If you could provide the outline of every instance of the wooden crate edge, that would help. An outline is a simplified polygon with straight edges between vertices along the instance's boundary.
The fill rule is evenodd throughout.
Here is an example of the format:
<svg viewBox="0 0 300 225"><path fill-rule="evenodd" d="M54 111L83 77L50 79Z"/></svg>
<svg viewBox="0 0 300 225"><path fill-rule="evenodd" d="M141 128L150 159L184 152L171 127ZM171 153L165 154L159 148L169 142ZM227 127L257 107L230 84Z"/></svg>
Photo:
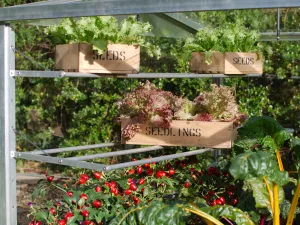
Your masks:
<svg viewBox="0 0 300 225"><path fill-rule="evenodd" d="M207 74L211 74L215 73L215 74L236 75L242 75L240 76L247 74L262 74L263 72L263 60L261 59L255 61L256 63L256 67L257 68L248 70L249 69L236 71L237 70L232 70L226 67L226 56L227 58L229 54L238 54L242 55L257 54L256 52L227 52L223 53L219 52L215 52L211 55L218 54L222 54L224 58L223 59L223 65L219 65L224 68L220 70L214 70L216 69L209 70L205 68L207 66L204 66L204 70L199 67L205 63L206 62L200 62L199 58L204 57L205 52L192 52L192 58L189 63L190 67L190 72L195 73L202 74L200 73ZM213 64L212 67L214 66Z"/></svg>
<svg viewBox="0 0 300 225"><path fill-rule="evenodd" d="M191 72L196 73L201 75L202 74L224 74L225 62L225 54L221 52L213 52L211 56L212 58L213 56L216 60L220 60L222 64L219 64L214 62L213 61L211 65L206 64L205 62L206 61L202 59L205 58L205 52L192 52L192 58L189 63L190 71Z"/></svg>
<svg viewBox="0 0 300 225"><path fill-rule="evenodd" d="M131 68L121 68L125 66L121 66L119 69L118 66L114 66L116 62L108 60L102 60L111 63L110 67L103 66L99 66L99 69L95 68L96 69L89 69L82 67L81 62L82 58L80 55L81 50L84 48L90 48L93 44L85 43L73 43L69 44L62 44L56 45L55 50L55 69L58 70L77 72L89 73L108 74L138 74L140 70L140 46L132 44L108 44L108 49L115 47L125 47L130 49L127 51L134 51L137 58L136 63L127 65L135 65ZM59 52L64 52L62 56L58 57ZM126 65L127 61L124 61L122 65ZM110 69L111 67L115 67L115 69Z"/></svg>
<svg viewBox="0 0 300 225"><path fill-rule="evenodd" d="M197 147L213 148L222 149L231 149L236 138L237 128L238 127L234 127L234 123L232 122L228 122L214 121L210 122L202 121L193 121L177 120L173 120L173 122L182 122L187 123L191 125L198 123L200 128L202 123L206 125L211 124L215 126L219 124L230 124L230 134L228 134L228 140L223 143L215 144L207 144L209 143L201 144L187 144L184 140L180 143L176 142L163 143L161 142L165 142L160 139L154 140L148 141L150 140L134 140L134 138L129 140L124 140L124 138L121 139L122 144L139 145L151 145L172 146L176 146ZM121 130L128 123L130 122L130 119L122 119L121 122ZM148 125L148 126L152 127L156 127L154 126ZM146 125L143 126L147 126L147 123ZM172 128L172 124L171 127L169 128Z"/></svg>

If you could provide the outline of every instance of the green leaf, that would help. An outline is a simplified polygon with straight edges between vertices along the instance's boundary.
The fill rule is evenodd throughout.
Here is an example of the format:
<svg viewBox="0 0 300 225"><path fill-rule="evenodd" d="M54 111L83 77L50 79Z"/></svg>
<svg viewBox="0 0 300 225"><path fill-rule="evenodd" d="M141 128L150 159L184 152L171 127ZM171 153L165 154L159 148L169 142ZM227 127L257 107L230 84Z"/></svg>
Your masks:
<svg viewBox="0 0 300 225"><path fill-rule="evenodd" d="M247 182L251 187L253 191L253 196L255 200L256 205L256 208L267 208L271 214L272 212L272 207L270 202L270 198L267 187L263 180L257 179L258 178L254 178L247 180ZM283 188L279 186L279 203L283 202L285 196ZM273 185L272 183L268 181L269 186L271 191L273 190Z"/></svg>
<svg viewBox="0 0 300 225"><path fill-rule="evenodd" d="M64 193L63 198L68 205L71 205L72 204L72 200L70 196L69 198L69 196L65 194Z"/></svg>
<svg viewBox="0 0 300 225"><path fill-rule="evenodd" d="M33 200L34 200L39 197L40 198L44 198L46 194L46 189L49 188L49 182L43 181L42 182L41 181L37 187L36 187L31 196Z"/></svg>
<svg viewBox="0 0 300 225"><path fill-rule="evenodd" d="M239 140L234 143L233 150L237 153L242 153L248 151L252 151L252 149L257 143L257 139L241 139L243 140Z"/></svg>
<svg viewBox="0 0 300 225"><path fill-rule="evenodd" d="M277 146L283 146L284 142L290 139L291 138L291 134L289 133L284 129L282 130L281 130L275 133L274 136L275 144L276 142Z"/></svg>
<svg viewBox="0 0 300 225"><path fill-rule="evenodd" d="M253 211L249 211L248 213L251 218L251 219L255 224L259 224L258 223L260 219L260 214L257 212Z"/></svg>
<svg viewBox="0 0 300 225"><path fill-rule="evenodd" d="M178 225L182 224L180 220L183 213L183 205L173 204L165 204L161 202L157 201L153 201L149 204L151 205L136 208L132 209L132 207L129 212L125 212L113 219L110 223L110 225L115 225L119 224L126 225L138 224L149 225L155 225L159 224L166 225Z"/></svg>
<svg viewBox="0 0 300 225"><path fill-rule="evenodd" d="M285 141L289 139L291 136L277 121L270 117L265 116L257 117L259 116L254 116L249 119L238 131L239 138L244 139L262 139L266 137L267 136L274 138L275 144L279 147L281 147Z"/></svg>
<svg viewBox="0 0 300 225"><path fill-rule="evenodd" d="M271 136L266 136L266 137L262 139L261 143L263 148L265 148L269 150L274 153L275 153L278 148L274 140Z"/></svg>
<svg viewBox="0 0 300 225"><path fill-rule="evenodd" d="M78 204L80 207L84 205L85 204L85 200L86 199L82 198L78 201Z"/></svg>
<svg viewBox="0 0 300 225"><path fill-rule="evenodd" d="M281 186L285 185L289 182L288 173L284 171L284 172L280 171L276 161L270 153L262 151L252 152L243 153L238 155L233 159L229 169L230 172L235 179L246 180L253 178L257 178L262 179L265 177L276 183Z"/></svg>
<svg viewBox="0 0 300 225"><path fill-rule="evenodd" d="M48 213L46 212L39 212L35 214L34 215L35 219L38 220L47 221L48 215Z"/></svg>
<svg viewBox="0 0 300 225"><path fill-rule="evenodd" d="M190 192L190 188L183 188L182 187L181 192L183 195L183 196L187 197L192 195L191 190Z"/></svg>
<svg viewBox="0 0 300 225"><path fill-rule="evenodd" d="M96 222L99 223L101 222L105 215L105 213L101 211L99 211L97 215L96 217L95 215Z"/></svg>
<svg viewBox="0 0 300 225"><path fill-rule="evenodd" d="M107 47L108 41L103 39L99 39L97 40L93 40L92 42L93 46L93 50L94 49L98 51L98 54L101 54L105 51L103 50L107 50Z"/></svg>
<svg viewBox="0 0 300 225"><path fill-rule="evenodd" d="M70 225L76 223L74 224L78 224L75 222L77 222L78 220L79 222L82 217L80 219L80 215L74 215L74 216L70 218L67 222L67 225Z"/></svg>
<svg viewBox="0 0 300 225"><path fill-rule="evenodd" d="M147 186L145 186L143 194L144 198L145 197L149 194L149 187Z"/></svg>
<svg viewBox="0 0 300 225"><path fill-rule="evenodd" d="M294 138L291 142L291 144L292 148L296 155L299 160L300 158L300 139L298 139Z"/></svg>
<svg viewBox="0 0 300 225"><path fill-rule="evenodd" d="M155 215L155 224L161 224L168 225L179 224L179 219L180 219L179 215L181 215L177 212L179 212L179 209L177 205L169 205L171 206L161 207L161 208Z"/></svg>
<svg viewBox="0 0 300 225"><path fill-rule="evenodd" d="M254 225L254 223L247 214L242 211L239 209L232 206L223 205L225 206L218 206L203 208L200 209L205 212L218 219L222 217L228 218L229 219L236 223L238 225Z"/></svg>

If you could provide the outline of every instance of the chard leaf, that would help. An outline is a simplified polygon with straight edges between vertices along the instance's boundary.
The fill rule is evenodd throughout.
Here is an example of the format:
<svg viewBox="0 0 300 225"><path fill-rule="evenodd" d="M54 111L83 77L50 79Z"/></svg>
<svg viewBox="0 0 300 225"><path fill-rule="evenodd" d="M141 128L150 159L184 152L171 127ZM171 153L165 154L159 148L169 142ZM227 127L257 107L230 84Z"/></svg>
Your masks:
<svg viewBox="0 0 300 225"><path fill-rule="evenodd" d="M288 173L284 171L280 171L276 161L270 153L263 151L259 151L257 152L248 152L237 155L233 160L230 166L229 170L232 175L235 179L246 180L253 178L257 178L262 179L265 177L271 181L276 183L281 187L289 182Z"/></svg>

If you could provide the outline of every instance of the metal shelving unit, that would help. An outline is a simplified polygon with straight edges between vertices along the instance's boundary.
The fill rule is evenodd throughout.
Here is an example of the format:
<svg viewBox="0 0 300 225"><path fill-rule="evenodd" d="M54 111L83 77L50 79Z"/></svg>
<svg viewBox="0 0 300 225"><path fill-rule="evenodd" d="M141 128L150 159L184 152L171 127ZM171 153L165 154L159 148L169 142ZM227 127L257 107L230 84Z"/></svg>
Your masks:
<svg viewBox="0 0 300 225"><path fill-rule="evenodd" d="M124 155L151 151L162 150L162 146L156 146L132 149L77 157L65 158L52 157L51 154L62 152L77 151L96 148L113 147L118 143L106 143L94 145L72 147L56 149L37 150L30 152L16 152L16 145L15 120L15 78L20 77L36 77L59 78L68 77L101 78L106 78L111 76L58 71L25 71L15 70L15 35L10 26L10 22L25 20L34 20L84 16L105 15L120 15L158 13L163 13L162 17L184 26L191 26L191 31L195 30L195 24L182 18L176 17L165 13L200 11L240 9L273 8L300 7L300 0L263 0L242 1L238 0L144 0L94 0L88 1L66 0L53 0L48 2L42 2L11 7L0 8L0 127L0 176L3 180L0 184L0 224L3 225L17 225L16 186L16 158L31 160L69 166L74 166L102 171L105 171L129 167L147 163L155 162L199 154L209 151L213 151L213 149L203 149L142 160L117 164L113 165L108 165L86 162L88 160L98 158L104 158L119 155ZM147 74L141 73L116 76L112 77L120 78L230 78L235 76L228 76L220 74L179 74L171 73L157 74L151 73ZM242 77L265 77L261 75L250 74ZM295 37L300 34L296 33L288 35ZM271 36L275 33L271 33L264 36ZM298 77L291 77L291 79L298 79Z"/></svg>

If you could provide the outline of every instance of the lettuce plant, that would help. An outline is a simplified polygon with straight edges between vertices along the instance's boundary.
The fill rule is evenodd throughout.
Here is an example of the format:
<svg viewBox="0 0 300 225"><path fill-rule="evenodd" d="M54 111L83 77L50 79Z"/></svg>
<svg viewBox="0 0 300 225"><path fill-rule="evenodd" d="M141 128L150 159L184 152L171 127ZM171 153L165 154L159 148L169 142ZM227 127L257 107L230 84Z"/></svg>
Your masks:
<svg viewBox="0 0 300 225"><path fill-rule="evenodd" d="M208 92L204 92L199 94L199 96L195 98L194 103L195 101L195 113L199 114L206 113L212 115L212 119L222 121L231 121L235 119L238 115L238 106L235 101L234 92L233 88L225 86L220 86L219 88L216 84L212 84L211 87L212 90Z"/></svg>
<svg viewBox="0 0 300 225"><path fill-rule="evenodd" d="M183 48L183 58L187 62L190 58L192 52L205 52L206 58L206 63L209 64L211 63L210 57L213 52L223 52L221 53L230 52L253 52L260 53L260 47L257 43L260 37L258 32L237 24L227 23L221 27L214 28L208 27L200 29L194 37L189 37L185 40L185 44Z"/></svg>
<svg viewBox="0 0 300 225"><path fill-rule="evenodd" d="M119 102L119 111L121 115L121 118L131 118L130 124L122 130L122 136L125 138L130 138L134 136L136 132L140 131L142 124L148 123L154 126L163 127L168 128L173 118L174 113L175 109L175 103L178 98L170 92L164 91L157 88L152 84L148 80L144 85L140 84L140 85L136 90L125 95L124 99Z"/></svg>
<svg viewBox="0 0 300 225"><path fill-rule="evenodd" d="M219 87L216 85L211 85L211 91L200 93L201 94L192 101L191 101L183 97L178 97L169 92L157 88L147 80L146 84L142 84L135 90L125 95L124 99L118 102L118 106L121 119L126 118L130 119L129 123L122 130L122 137L126 139L132 138L137 132L141 131L142 125L147 124L157 127L169 128L173 119L180 120L211 121L233 121L237 125L248 117L239 113L232 88L224 86Z"/></svg>
<svg viewBox="0 0 300 225"><path fill-rule="evenodd" d="M117 43L120 44L135 44L141 46L149 56L159 58L161 53L159 47L153 45L149 42L146 41L144 35L152 30L152 27L150 23L144 23L136 20L135 17L131 16L125 19L120 24L115 17L109 16L98 16L96 17L83 17L77 20L70 18L63 19L59 25L51 26L45 29L46 34L53 36L56 44L83 43L89 43L93 45L93 49L97 50L100 53L107 49L107 44Z"/></svg>

